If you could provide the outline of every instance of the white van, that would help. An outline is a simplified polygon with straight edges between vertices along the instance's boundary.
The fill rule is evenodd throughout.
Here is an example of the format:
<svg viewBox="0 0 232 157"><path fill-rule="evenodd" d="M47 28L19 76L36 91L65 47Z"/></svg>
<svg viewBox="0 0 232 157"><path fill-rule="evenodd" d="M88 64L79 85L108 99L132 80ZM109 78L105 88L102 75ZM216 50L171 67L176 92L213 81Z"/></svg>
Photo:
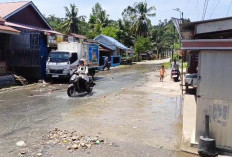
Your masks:
<svg viewBox="0 0 232 157"><path fill-rule="evenodd" d="M89 67L89 75L94 76L95 72L98 68L99 62L99 51L98 46L97 44L93 44L85 43L86 44L75 42L70 42L72 43L65 42L63 42L58 44L58 49L55 51L53 51L49 54L48 59L46 65L46 74L48 79L59 78L70 78L70 77L77 68L80 59L85 59L86 63Z"/></svg>
<svg viewBox="0 0 232 157"><path fill-rule="evenodd" d="M77 52L61 51L52 51L49 55L48 60L46 66L46 73L48 78L69 78L75 70L76 66L77 67L79 59L78 58L78 54Z"/></svg>

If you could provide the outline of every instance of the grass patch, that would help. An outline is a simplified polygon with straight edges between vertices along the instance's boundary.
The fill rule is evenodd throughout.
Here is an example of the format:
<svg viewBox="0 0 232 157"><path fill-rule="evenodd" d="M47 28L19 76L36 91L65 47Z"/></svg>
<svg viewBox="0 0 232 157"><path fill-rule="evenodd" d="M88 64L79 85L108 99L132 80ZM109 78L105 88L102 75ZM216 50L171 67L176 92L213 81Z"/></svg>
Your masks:
<svg viewBox="0 0 232 157"><path fill-rule="evenodd" d="M171 67L171 62L166 62L168 63L164 63L163 65L165 68L166 69L172 68ZM186 62L183 63L183 68L187 68L188 67L188 63ZM182 67L182 63L180 61L179 65L180 63L180 69Z"/></svg>
<svg viewBox="0 0 232 157"><path fill-rule="evenodd" d="M168 63L164 63L163 65L165 69L167 69L171 68L171 62L166 62Z"/></svg>

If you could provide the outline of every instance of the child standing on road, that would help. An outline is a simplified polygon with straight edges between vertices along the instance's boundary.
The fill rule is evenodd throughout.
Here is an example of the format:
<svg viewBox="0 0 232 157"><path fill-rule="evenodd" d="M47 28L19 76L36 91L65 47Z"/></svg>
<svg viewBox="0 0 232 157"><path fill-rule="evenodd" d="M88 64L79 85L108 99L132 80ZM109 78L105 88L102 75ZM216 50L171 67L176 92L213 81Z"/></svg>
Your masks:
<svg viewBox="0 0 232 157"><path fill-rule="evenodd" d="M166 72L163 65L162 66L160 70L160 82L163 82L164 75Z"/></svg>

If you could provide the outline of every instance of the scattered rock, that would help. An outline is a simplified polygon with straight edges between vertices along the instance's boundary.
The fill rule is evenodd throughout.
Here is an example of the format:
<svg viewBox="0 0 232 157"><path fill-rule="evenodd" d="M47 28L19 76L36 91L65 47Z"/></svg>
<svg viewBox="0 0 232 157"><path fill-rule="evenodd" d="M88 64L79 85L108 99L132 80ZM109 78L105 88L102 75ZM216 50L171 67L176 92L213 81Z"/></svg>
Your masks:
<svg viewBox="0 0 232 157"><path fill-rule="evenodd" d="M23 156L20 152L18 155L18 157L24 157L24 154Z"/></svg>
<svg viewBox="0 0 232 157"><path fill-rule="evenodd" d="M72 141L74 141L78 140L78 137L77 136L73 136L72 139Z"/></svg>
<svg viewBox="0 0 232 157"><path fill-rule="evenodd" d="M23 150L20 150L21 155L22 154L26 154L27 151L25 149L21 149Z"/></svg>
<svg viewBox="0 0 232 157"><path fill-rule="evenodd" d="M86 144L86 147L90 149L92 145L90 144Z"/></svg>
<svg viewBox="0 0 232 157"><path fill-rule="evenodd" d="M41 153L37 153L37 155L38 157L42 157L44 155Z"/></svg>
<svg viewBox="0 0 232 157"><path fill-rule="evenodd" d="M71 147L74 149L78 149L78 145L77 144L73 144Z"/></svg>
<svg viewBox="0 0 232 157"><path fill-rule="evenodd" d="M93 140L91 141L96 142L98 139L98 137L95 137L91 139Z"/></svg>
<svg viewBox="0 0 232 157"><path fill-rule="evenodd" d="M102 143L105 141L102 139L99 141Z"/></svg>
<svg viewBox="0 0 232 157"><path fill-rule="evenodd" d="M67 150L71 150L73 148L71 146L67 146Z"/></svg>
<svg viewBox="0 0 232 157"><path fill-rule="evenodd" d="M100 145L97 147L101 148L100 147L101 142L103 145L105 142L106 141L102 139L97 136L88 136L84 134L81 134L76 131L72 131L72 132L65 130L61 130L57 128L53 129L55 130L49 131L49 133L48 134L43 136L42 140L39 142L41 147L42 142L43 143L46 145L58 144L62 146L62 147L70 152L77 150L84 151L87 149L91 149L90 148L96 145ZM100 134L102 133L97 133Z"/></svg>
<svg viewBox="0 0 232 157"><path fill-rule="evenodd" d="M83 147L85 147L85 144L87 143L82 142L79 144Z"/></svg>
<svg viewBox="0 0 232 157"><path fill-rule="evenodd" d="M17 146L22 147L26 147L26 143L23 141L18 141L16 144Z"/></svg>

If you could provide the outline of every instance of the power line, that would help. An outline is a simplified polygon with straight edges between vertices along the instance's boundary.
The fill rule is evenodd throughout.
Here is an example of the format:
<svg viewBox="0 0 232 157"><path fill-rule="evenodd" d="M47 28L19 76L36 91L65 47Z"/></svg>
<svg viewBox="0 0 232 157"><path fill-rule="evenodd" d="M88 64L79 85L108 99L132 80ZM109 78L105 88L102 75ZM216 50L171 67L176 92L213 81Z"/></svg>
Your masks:
<svg viewBox="0 0 232 157"><path fill-rule="evenodd" d="M202 16L202 20L204 20L204 15L206 3L207 0L205 0L204 3L203 11Z"/></svg>
<svg viewBox="0 0 232 157"><path fill-rule="evenodd" d="M198 12L199 0L197 0L197 17L198 19L199 10Z"/></svg>
<svg viewBox="0 0 232 157"><path fill-rule="evenodd" d="M214 12L218 5L220 1L221 0L218 0L210 15L210 19L211 18Z"/></svg>
<svg viewBox="0 0 232 157"><path fill-rule="evenodd" d="M228 16L228 14L229 14L232 2L232 0L230 2L230 3L226 16Z"/></svg>
<svg viewBox="0 0 232 157"><path fill-rule="evenodd" d="M209 0L205 0L203 11L202 20L206 19L205 18L206 12L207 12L208 4Z"/></svg>

